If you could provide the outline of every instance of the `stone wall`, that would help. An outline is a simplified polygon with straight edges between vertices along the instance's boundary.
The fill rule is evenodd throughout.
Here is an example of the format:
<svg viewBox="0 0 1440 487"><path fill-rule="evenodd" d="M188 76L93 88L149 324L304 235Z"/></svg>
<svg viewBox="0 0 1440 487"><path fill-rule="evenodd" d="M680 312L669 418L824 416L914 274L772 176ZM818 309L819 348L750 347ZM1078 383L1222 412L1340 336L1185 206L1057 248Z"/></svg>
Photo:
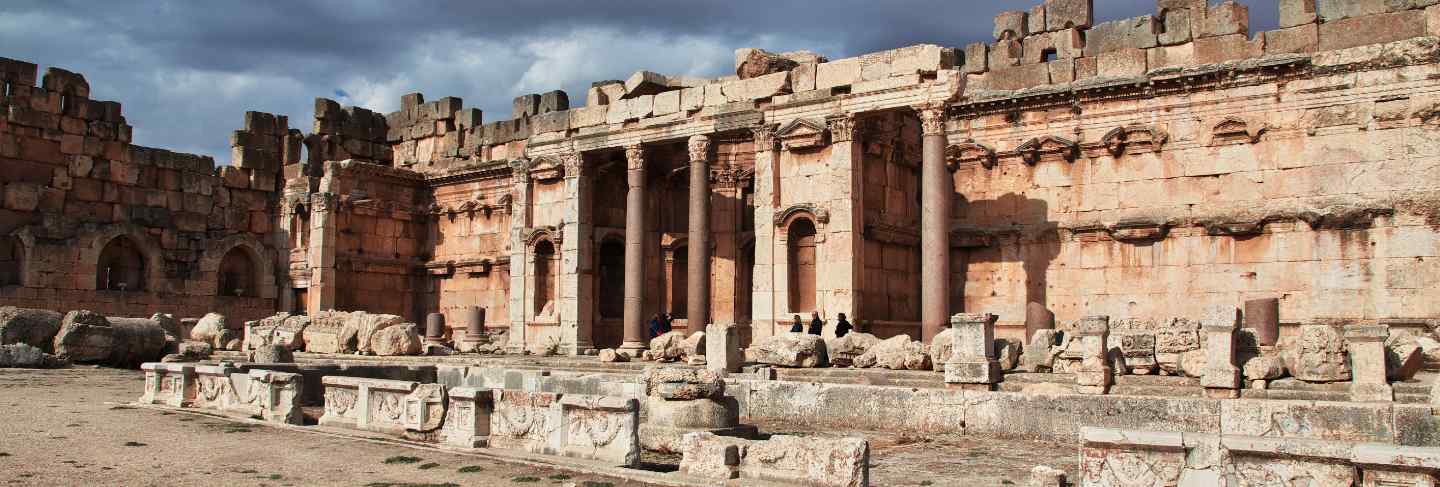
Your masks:
<svg viewBox="0 0 1440 487"><path fill-rule="evenodd" d="M0 58L6 91L0 105L10 113L0 124L0 182L4 182L0 230L9 257L1 260L15 272L0 272L10 277L0 288L0 301L10 305L61 310L82 308L113 315L148 316L157 312L193 317L217 310L242 321L270 315L276 306L274 250L267 237L272 228L280 160L291 154L281 149L281 139L290 135L284 118L256 112L246 113L245 130L235 133L236 165L217 169L212 158L132 145L131 132L118 102L90 100L90 86L82 75L51 67L37 85L35 64Z"/></svg>

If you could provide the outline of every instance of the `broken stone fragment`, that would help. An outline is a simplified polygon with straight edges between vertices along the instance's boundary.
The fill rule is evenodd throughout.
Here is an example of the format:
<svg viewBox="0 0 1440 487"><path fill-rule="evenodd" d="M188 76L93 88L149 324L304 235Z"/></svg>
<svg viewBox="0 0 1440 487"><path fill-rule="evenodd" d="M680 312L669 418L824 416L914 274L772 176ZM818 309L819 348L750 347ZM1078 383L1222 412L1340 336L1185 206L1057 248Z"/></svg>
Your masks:
<svg viewBox="0 0 1440 487"><path fill-rule="evenodd" d="M77 363L96 363L108 360L111 356L113 347L113 331L107 319L102 315L86 310L78 310L67 313L62 321L60 329L54 339L55 354Z"/></svg>
<svg viewBox="0 0 1440 487"><path fill-rule="evenodd" d="M854 360L854 366L860 368L885 368L893 370L932 370L933 363L929 354L929 347L923 343L916 341L912 341L908 335L897 335L872 346L867 352Z"/></svg>
<svg viewBox="0 0 1440 487"><path fill-rule="evenodd" d="M685 347L686 337L684 333L679 331L672 331L659 336L651 340L649 346L650 360L665 362L672 362L682 360L685 356Z"/></svg>
<svg viewBox="0 0 1440 487"><path fill-rule="evenodd" d="M614 363L617 362L628 362L630 358L626 355L617 353L614 349L610 349L603 349L598 352L598 358L600 362Z"/></svg>
<svg viewBox="0 0 1440 487"><path fill-rule="evenodd" d="M1279 356L1258 356L1252 358L1245 362L1242 369L1244 377L1248 380L1270 380L1279 379L1286 374L1284 361Z"/></svg>
<svg viewBox="0 0 1440 487"><path fill-rule="evenodd" d="M1305 382L1332 382L1349 380L1351 376L1351 368L1342 336L1336 329L1327 325L1303 325L1300 334L1287 348L1284 355L1287 368L1292 376Z"/></svg>
<svg viewBox="0 0 1440 487"><path fill-rule="evenodd" d="M53 339L60 329L62 317L60 313L48 310L20 308L9 306L0 307L0 344L26 343L45 352L53 351Z"/></svg>
<svg viewBox="0 0 1440 487"><path fill-rule="evenodd" d="M855 358L863 354L881 340L871 334L858 332L850 332L843 337L832 339L827 339L826 342L831 365L838 367L847 367L852 365ZM941 337L946 332L950 332L948 328L935 338L936 348L947 340ZM945 347L947 355L951 347Z"/></svg>
<svg viewBox="0 0 1440 487"><path fill-rule="evenodd" d="M746 351L748 361L784 367L802 367L807 368L828 366L828 352L824 340L818 336L799 333L790 333L786 332L763 338L754 342Z"/></svg>
<svg viewBox="0 0 1440 487"><path fill-rule="evenodd" d="M643 375L647 395L672 400L720 399L724 397L725 384L721 373L706 369L691 369L676 367L648 367Z"/></svg>
<svg viewBox="0 0 1440 487"><path fill-rule="evenodd" d="M735 51L735 72L739 79L744 80L770 74L788 71L799 65L796 61L784 57L778 54L755 48L742 48Z"/></svg>
<svg viewBox="0 0 1440 487"><path fill-rule="evenodd" d="M1411 380L1422 367L1424 362L1424 354L1419 342L1414 335L1406 331L1400 331L1390 336L1385 345L1386 351L1386 374L1389 381L1396 382Z"/></svg>
<svg viewBox="0 0 1440 487"><path fill-rule="evenodd" d="M227 329L228 325L226 317L218 313L206 313L191 330L189 339L210 343L218 349L225 344L217 342L222 332Z"/></svg>
<svg viewBox="0 0 1440 487"><path fill-rule="evenodd" d="M422 340L418 332L418 326L412 323L405 323L387 327L380 330L373 335L370 342L370 346L375 355L382 356L406 356L420 354L422 347Z"/></svg>
<svg viewBox="0 0 1440 487"><path fill-rule="evenodd" d="M60 368L70 365L66 360L44 352L39 348L25 343L10 344L0 345L0 368Z"/></svg>
<svg viewBox="0 0 1440 487"><path fill-rule="evenodd" d="M267 345L257 348L249 354L249 361L253 363L269 364L274 363L294 363L293 353L286 347L278 345Z"/></svg>

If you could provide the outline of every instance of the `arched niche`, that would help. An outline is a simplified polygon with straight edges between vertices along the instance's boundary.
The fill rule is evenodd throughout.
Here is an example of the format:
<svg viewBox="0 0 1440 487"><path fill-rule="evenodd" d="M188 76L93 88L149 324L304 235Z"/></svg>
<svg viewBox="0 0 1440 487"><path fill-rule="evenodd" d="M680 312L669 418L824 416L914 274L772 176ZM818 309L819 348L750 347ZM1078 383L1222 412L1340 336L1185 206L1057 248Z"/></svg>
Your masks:
<svg viewBox="0 0 1440 487"><path fill-rule="evenodd" d="M131 291L143 291L147 289L149 268L146 257L142 251L140 244L128 235L118 235L108 241L99 253L96 270L96 290Z"/></svg>
<svg viewBox="0 0 1440 487"><path fill-rule="evenodd" d="M801 216L791 219L786 229L787 237L789 300L790 312L799 313L815 311L817 291L816 287L817 232L815 224L810 218Z"/></svg>

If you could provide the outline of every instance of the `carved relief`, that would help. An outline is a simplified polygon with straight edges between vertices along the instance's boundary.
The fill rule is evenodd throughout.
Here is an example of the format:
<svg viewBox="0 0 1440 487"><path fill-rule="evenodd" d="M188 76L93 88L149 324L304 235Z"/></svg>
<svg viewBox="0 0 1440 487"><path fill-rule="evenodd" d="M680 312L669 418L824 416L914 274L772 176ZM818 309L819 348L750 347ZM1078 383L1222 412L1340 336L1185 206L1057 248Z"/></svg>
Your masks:
<svg viewBox="0 0 1440 487"><path fill-rule="evenodd" d="M1118 157L1124 154L1135 154L1149 152L1159 152L1164 144L1168 141L1168 134L1152 127L1133 125L1132 126L1118 127L1108 132L1102 137L1101 144L1112 156Z"/></svg>
<svg viewBox="0 0 1440 487"><path fill-rule="evenodd" d="M776 213L774 217L774 224L778 227L782 227L797 214L806 213L813 215L818 230L820 225L828 224L830 216L828 210L819 207L812 203L800 203L790 206Z"/></svg>
<svg viewBox="0 0 1440 487"><path fill-rule="evenodd" d="M1212 125L1209 146L1245 143L1257 143L1268 129L1263 124L1253 123L1244 118L1233 116L1227 116Z"/></svg>
<svg viewBox="0 0 1440 487"><path fill-rule="evenodd" d="M919 105L912 107L920 118L923 136L941 136L945 134L947 117L946 114L946 107L942 104L929 104L925 105Z"/></svg>
<svg viewBox="0 0 1440 487"><path fill-rule="evenodd" d="M557 156L566 175L572 177L578 177L581 173L581 169L583 165L583 157L578 152L569 152Z"/></svg>
<svg viewBox="0 0 1440 487"><path fill-rule="evenodd" d="M775 137L780 140L782 147L786 150L797 150L821 147L825 144L825 128L818 123L807 119L795 119L775 132ZM832 123L831 130L835 127Z"/></svg>
<svg viewBox="0 0 1440 487"><path fill-rule="evenodd" d="M1184 455L1180 452L1164 452L1158 451L1085 448L1082 452L1081 465L1083 485L1100 485L1120 487L1161 487L1175 485L1184 466Z"/></svg>
<svg viewBox="0 0 1440 487"><path fill-rule="evenodd" d="M1079 151L1078 145L1071 140L1055 136L1048 135L1027 141L1015 149L1015 153L1021 156L1025 163L1032 166L1042 161L1059 161L1072 162L1078 157Z"/></svg>
<svg viewBox="0 0 1440 487"><path fill-rule="evenodd" d="M689 160L693 162L705 162L709 160L709 154L711 146L711 142L709 137L705 135L695 135L688 138L687 145L689 156Z"/></svg>
<svg viewBox="0 0 1440 487"><path fill-rule="evenodd" d="M639 144L633 144L625 147L626 158L627 162L627 169L631 171L645 170L645 152L643 146Z"/></svg>
<svg viewBox="0 0 1440 487"><path fill-rule="evenodd" d="M757 152L766 152L773 151L775 147L776 137L775 125L763 125L751 128L754 142L754 150Z"/></svg>
<svg viewBox="0 0 1440 487"><path fill-rule="evenodd" d="M557 180L565 177L565 166L559 158L546 156L538 159L530 166L529 175L533 180L541 182L548 182Z"/></svg>
<svg viewBox="0 0 1440 487"><path fill-rule="evenodd" d="M626 417L610 412L598 410L572 409L568 413L567 439L570 445L589 448L602 447L611 444L622 431L626 430L629 425Z"/></svg>
<svg viewBox="0 0 1440 487"><path fill-rule="evenodd" d="M373 390L369 402L371 406L369 413L371 420L379 420L388 423L400 423L404 412L403 402L403 398L397 394L374 391Z"/></svg>
<svg viewBox="0 0 1440 487"><path fill-rule="evenodd" d="M987 146L971 142L949 145L945 152L947 164L952 171L962 164L978 162L986 169L993 169L997 162L995 151Z"/></svg>
<svg viewBox="0 0 1440 487"><path fill-rule="evenodd" d="M525 183L530 181L530 174L531 162L527 159L517 159L510 162L510 166L512 173L512 177L515 183Z"/></svg>
<svg viewBox="0 0 1440 487"><path fill-rule="evenodd" d="M553 414L550 406L554 399L552 394L528 393L519 393L506 390L496 402L496 410L492 417L492 436L506 437L514 439L537 441L542 443L546 441L550 433L559 427L551 418Z"/></svg>
<svg viewBox="0 0 1440 487"><path fill-rule="evenodd" d="M357 391L353 389L347 389L332 387L326 387L324 402L327 415L332 413L338 416L344 416L351 412L356 403L357 397Z"/></svg>
<svg viewBox="0 0 1440 487"><path fill-rule="evenodd" d="M852 116L838 116L829 118L826 121L828 127L831 135L832 143L845 142L854 140L860 135L861 128L856 117Z"/></svg>

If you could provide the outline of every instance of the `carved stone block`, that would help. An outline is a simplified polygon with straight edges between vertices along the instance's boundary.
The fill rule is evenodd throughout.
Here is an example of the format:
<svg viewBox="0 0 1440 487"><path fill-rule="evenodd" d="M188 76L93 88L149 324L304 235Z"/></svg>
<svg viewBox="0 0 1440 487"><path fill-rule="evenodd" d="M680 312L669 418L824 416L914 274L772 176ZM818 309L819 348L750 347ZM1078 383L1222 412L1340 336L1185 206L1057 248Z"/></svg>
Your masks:
<svg viewBox="0 0 1440 487"><path fill-rule="evenodd" d="M604 461L621 466L638 466L640 459L640 445L638 429L640 419L638 401L633 398L572 394L563 396L558 403L561 409L563 441L557 448L562 456Z"/></svg>
<svg viewBox="0 0 1440 487"><path fill-rule="evenodd" d="M145 374L145 391L139 401L144 404L158 404L176 407L184 407L193 404L196 397L196 383L195 366L191 365L172 363L146 363L141 366Z"/></svg>
<svg viewBox="0 0 1440 487"><path fill-rule="evenodd" d="M467 387L459 387L448 390L449 405L445 413L445 419L441 435L442 442L449 445L470 448L476 448L486 446L490 432L491 416L494 411L494 394L492 390Z"/></svg>

